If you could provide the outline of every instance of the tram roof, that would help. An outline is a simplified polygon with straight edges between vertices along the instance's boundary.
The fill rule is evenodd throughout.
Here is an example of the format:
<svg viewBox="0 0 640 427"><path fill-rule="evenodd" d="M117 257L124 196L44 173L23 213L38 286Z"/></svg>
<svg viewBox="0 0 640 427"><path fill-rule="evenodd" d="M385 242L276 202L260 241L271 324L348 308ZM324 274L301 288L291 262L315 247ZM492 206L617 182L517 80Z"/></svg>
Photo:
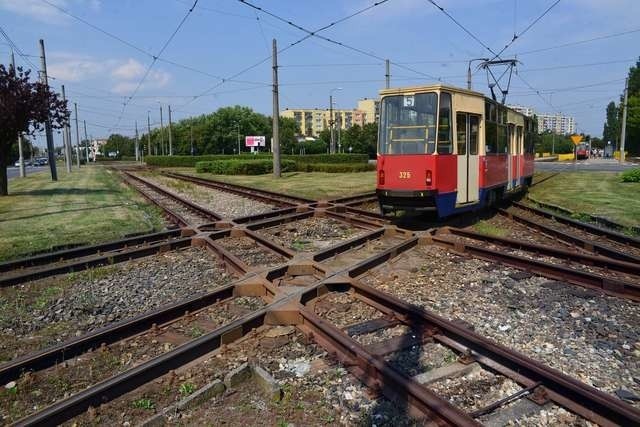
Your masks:
<svg viewBox="0 0 640 427"><path fill-rule="evenodd" d="M439 84L412 86L394 88L384 89L380 90L380 96L389 95L397 95L409 93L415 93L431 91L438 90L445 90L451 92L455 92L475 96L481 97L485 97L485 93L478 92L449 85L439 83Z"/></svg>

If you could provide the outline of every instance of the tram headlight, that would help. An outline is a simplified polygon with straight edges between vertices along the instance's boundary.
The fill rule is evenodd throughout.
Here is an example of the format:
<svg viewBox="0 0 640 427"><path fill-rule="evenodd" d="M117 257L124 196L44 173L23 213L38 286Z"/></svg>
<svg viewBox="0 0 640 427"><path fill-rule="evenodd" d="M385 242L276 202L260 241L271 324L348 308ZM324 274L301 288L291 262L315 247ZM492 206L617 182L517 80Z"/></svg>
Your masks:
<svg viewBox="0 0 640 427"><path fill-rule="evenodd" d="M378 175L378 184L380 185L384 185L385 183L385 174L384 170L380 169Z"/></svg>

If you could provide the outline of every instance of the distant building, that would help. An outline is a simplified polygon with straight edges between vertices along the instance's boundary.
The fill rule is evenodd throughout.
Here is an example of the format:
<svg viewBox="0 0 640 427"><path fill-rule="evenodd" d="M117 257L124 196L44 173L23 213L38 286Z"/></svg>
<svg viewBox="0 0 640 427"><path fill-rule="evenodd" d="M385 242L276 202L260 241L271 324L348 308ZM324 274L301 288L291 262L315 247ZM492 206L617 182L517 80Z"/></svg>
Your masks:
<svg viewBox="0 0 640 427"><path fill-rule="evenodd" d="M576 123L574 118L569 116L565 116L558 114L536 113L532 107L517 105L508 105L508 107L529 117L536 116L538 121L538 133L551 132L558 134L572 134L576 132Z"/></svg>
<svg viewBox="0 0 640 427"><path fill-rule="evenodd" d="M553 133L566 135L567 134L574 134L576 131L576 123L574 118L569 116L564 116L560 114L548 114L543 113L537 114L538 124L538 132L541 133L549 131Z"/></svg>
<svg viewBox="0 0 640 427"><path fill-rule="evenodd" d="M524 106L518 105L507 105L507 107L512 109L525 115L525 116L532 117L535 113L534 109L531 107Z"/></svg>
<svg viewBox="0 0 640 427"><path fill-rule="evenodd" d="M333 109L333 118L337 128L344 130L351 128L354 125L362 126L368 123L372 123L377 121L379 116L379 100L365 99L358 101L358 107L355 109ZM316 137L324 130L329 128L331 120L329 109L286 109L280 113L280 117L286 117L294 119L298 126L300 135Z"/></svg>

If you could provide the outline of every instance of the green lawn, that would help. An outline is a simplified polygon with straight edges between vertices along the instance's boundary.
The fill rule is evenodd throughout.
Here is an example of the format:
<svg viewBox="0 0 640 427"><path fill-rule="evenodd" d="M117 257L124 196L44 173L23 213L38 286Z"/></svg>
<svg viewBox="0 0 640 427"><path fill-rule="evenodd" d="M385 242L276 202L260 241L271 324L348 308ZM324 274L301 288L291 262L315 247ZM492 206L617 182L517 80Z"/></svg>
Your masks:
<svg viewBox="0 0 640 427"><path fill-rule="evenodd" d="M19 257L64 245L101 242L118 239L128 234L155 231L163 228L162 216L159 210L148 205L138 194L123 184L115 173L100 166L89 166L68 175L63 168L58 168L59 182L52 182L48 172L40 172L23 179L16 178L9 181L9 196L0 198L0 261Z"/></svg>
<svg viewBox="0 0 640 427"><path fill-rule="evenodd" d="M353 173L330 173L312 172L308 173L298 172L283 173L281 179L276 179L271 175L240 176L222 175L215 175L207 173L196 173L193 168L173 168L169 170L208 179L213 179L240 185L244 185L256 188L274 191L316 200L335 198L374 191L376 183L376 171Z"/></svg>
<svg viewBox="0 0 640 427"><path fill-rule="evenodd" d="M620 173L608 172L572 172L570 173L562 173L531 188L528 194L535 200L560 206L576 212L601 216L627 226L640 226L640 183L623 183L620 179Z"/></svg>

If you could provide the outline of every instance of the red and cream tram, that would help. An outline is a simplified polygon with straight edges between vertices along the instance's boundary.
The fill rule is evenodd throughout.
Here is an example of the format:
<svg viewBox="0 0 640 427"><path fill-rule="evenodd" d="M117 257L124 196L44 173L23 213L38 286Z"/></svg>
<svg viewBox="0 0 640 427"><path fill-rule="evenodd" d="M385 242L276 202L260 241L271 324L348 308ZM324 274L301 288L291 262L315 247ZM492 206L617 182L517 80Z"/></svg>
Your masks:
<svg viewBox="0 0 640 427"><path fill-rule="evenodd" d="M531 184L534 167L534 127L533 120L492 100L477 92L439 84L435 85L382 90L377 163L377 193L383 214L394 210L414 211L435 211L441 217L493 204L507 193L522 190Z"/></svg>

